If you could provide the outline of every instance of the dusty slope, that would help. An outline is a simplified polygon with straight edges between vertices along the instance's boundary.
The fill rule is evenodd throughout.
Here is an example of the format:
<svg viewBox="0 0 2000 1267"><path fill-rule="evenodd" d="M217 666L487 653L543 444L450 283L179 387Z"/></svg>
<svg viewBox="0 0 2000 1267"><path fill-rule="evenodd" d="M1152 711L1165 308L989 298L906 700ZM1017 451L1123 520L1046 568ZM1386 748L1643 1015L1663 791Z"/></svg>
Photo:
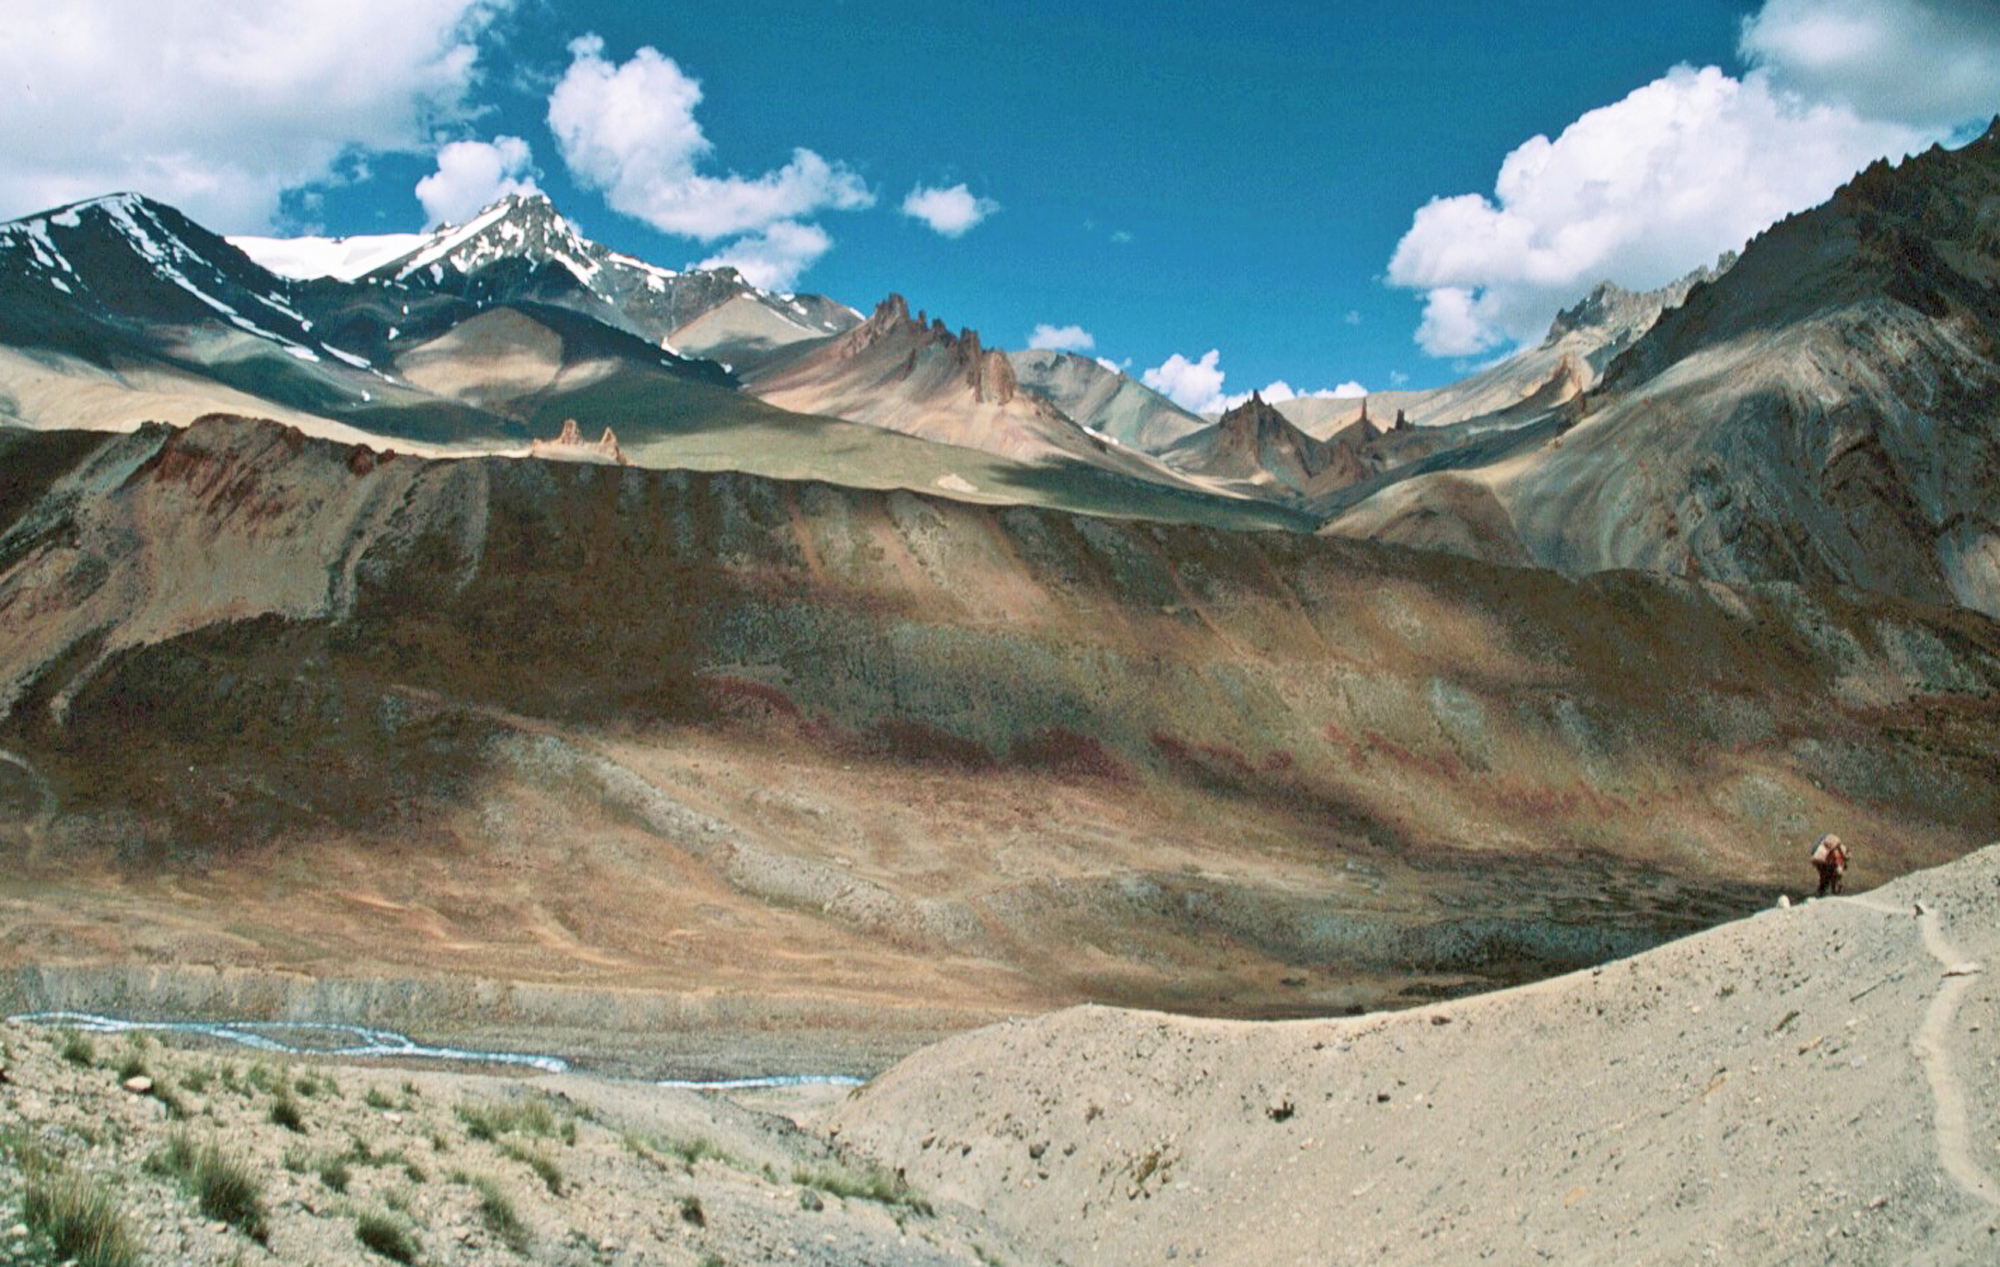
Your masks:
<svg viewBox="0 0 2000 1267"><path fill-rule="evenodd" d="M1085 1008L962 1036L912 1057L834 1113L840 1136L940 1196L977 1206L1031 1244L1067 1262L1376 1263L1475 1261L1977 1264L2000 1256L2000 976L2000 846L1861 896L1772 911L1588 973L1391 1016L1257 1025ZM1952 977L1949 967L1972 959L1990 971Z"/></svg>
<svg viewBox="0 0 2000 1267"><path fill-rule="evenodd" d="M0 531L0 747L3 962L282 970L354 985L175 984L176 997L342 1000L379 1017L485 1026L489 1007L629 1056L664 1026L678 1059L705 1027L896 1031L849 1049L866 1068L918 1036L984 1017L1090 999L1263 1017L1376 1006L1543 974L1627 952L1758 904L1817 828L1867 839L1878 876L1957 856L2000 817L2000 631L1982 617L1848 594L1732 590L1624 576L1579 581L1360 543L1119 521L802 483L498 459L430 463L313 442L269 423L216 422L61 449ZM458 986L384 986L443 973Z"/></svg>

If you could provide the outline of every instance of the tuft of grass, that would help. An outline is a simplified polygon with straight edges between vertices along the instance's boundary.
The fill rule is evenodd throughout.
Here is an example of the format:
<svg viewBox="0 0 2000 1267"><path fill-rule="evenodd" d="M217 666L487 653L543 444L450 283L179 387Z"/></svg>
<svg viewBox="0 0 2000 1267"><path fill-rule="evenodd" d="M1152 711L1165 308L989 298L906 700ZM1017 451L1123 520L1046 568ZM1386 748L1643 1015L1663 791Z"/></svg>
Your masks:
<svg viewBox="0 0 2000 1267"><path fill-rule="evenodd" d="M711 1252L704 1254L698 1261L698 1267L727 1267L725 1260L718 1254Z"/></svg>
<svg viewBox="0 0 2000 1267"><path fill-rule="evenodd" d="M244 1081L253 1089L267 1093L275 1093L280 1085L280 1079L269 1066L260 1061L251 1065L244 1076Z"/></svg>
<svg viewBox="0 0 2000 1267"><path fill-rule="evenodd" d="M384 1199L389 1208L394 1211L407 1214L411 1209L415 1195L406 1187L397 1186L389 1190L385 1195Z"/></svg>
<svg viewBox="0 0 2000 1267"><path fill-rule="evenodd" d="M701 1202L697 1196L689 1194L681 1197L678 1202L678 1209L681 1219L692 1226L706 1227L706 1216Z"/></svg>
<svg viewBox="0 0 2000 1267"><path fill-rule="evenodd" d="M302 1174L313 1168L313 1160L310 1150L305 1146L296 1144L287 1148L282 1157L282 1164L287 1171L296 1174Z"/></svg>
<svg viewBox="0 0 2000 1267"><path fill-rule="evenodd" d="M184 1089L197 1095L205 1093L210 1084L212 1073L206 1068L195 1068L187 1071L181 1077L181 1084Z"/></svg>
<svg viewBox="0 0 2000 1267"><path fill-rule="evenodd" d="M96 1061L95 1046L91 1039L84 1034L76 1031L66 1031L59 1049L62 1059L71 1064L81 1067L93 1067Z"/></svg>
<svg viewBox="0 0 2000 1267"><path fill-rule="evenodd" d="M546 1102L538 1098L518 1100L464 1101L457 1106L455 1112L471 1137L477 1140L493 1141L505 1134L522 1134L545 1138L557 1136L559 1125L555 1114Z"/></svg>
<svg viewBox="0 0 2000 1267"><path fill-rule="evenodd" d="M458 1171L454 1177L460 1182L468 1183L479 1196L479 1213L486 1228L517 1254L525 1254L532 1241L531 1233L506 1193L492 1178L485 1176L471 1176Z"/></svg>
<svg viewBox="0 0 2000 1267"><path fill-rule="evenodd" d="M299 1105L290 1095L281 1091L273 1101L268 1114L269 1120L273 1123L297 1134L306 1134L306 1128Z"/></svg>
<svg viewBox="0 0 2000 1267"><path fill-rule="evenodd" d="M865 1200L903 1209L928 1217L934 1212L929 1203L893 1172L879 1166L833 1163L817 1166L800 1166L794 1170L792 1178L795 1184L846 1199Z"/></svg>
<svg viewBox="0 0 2000 1267"><path fill-rule="evenodd" d="M678 1159L690 1169L703 1160L714 1160L724 1165L741 1168L743 1164L732 1153L710 1138L698 1135L660 1141L660 1147L668 1154Z"/></svg>
<svg viewBox="0 0 2000 1267"><path fill-rule="evenodd" d="M15 1150L24 1180L22 1220L33 1235L47 1240L57 1261L72 1262L79 1267L139 1267L140 1252L115 1199L93 1179L73 1171L34 1149Z"/></svg>
<svg viewBox="0 0 2000 1267"><path fill-rule="evenodd" d="M394 1108L395 1102L388 1095L379 1088L371 1086L364 1095L364 1102L367 1107L378 1110L388 1110Z"/></svg>
<svg viewBox="0 0 2000 1267"><path fill-rule="evenodd" d="M318 1169L318 1174L322 1182L333 1191L344 1194L348 1191L352 1178L352 1174L344 1159L337 1157L331 1157L322 1161Z"/></svg>
<svg viewBox="0 0 2000 1267"><path fill-rule="evenodd" d="M268 1237L268 1223L262 1200L262 1184L246 1163L224 1152L214 1140L198 1146L185 1132L176 1132L144 1163L148 1171L175 1179L194 1197L202 1213L210 1219L230 1224L261 1243Z"/></svg>
<svg viewBox="0 0 2000 1267"><path fill-rule="evenodd" d="M406 1160L403 1164L403 1170L406 1177L413 1183L422 1184L427 1182L428 1178L427 1173L421 1165L413 1160Z"/></svg>
<svg viewBox="0 0 2000 1267"><path fill-rule="evenodd" d="M388 1212L368 1211L357 1216L356 1237L360 1244L377 1254L399 1263L414 1263L421 1251L415 1233L401 1220Z"/></svg>
<svg viewBox="0 0 2000 1267"><path fill-rule="evenodd" d="M511 1140L504 1140L498 1146L503 1156L528 1166L543 1183L552 1196L563 1196L563 1174L557 1163L546 1154Z"/></svg>
<svg viewBox="0 0 2000 1267"><path fill-rule="evenodd" d="M118 1069L118 1076L122 1081L137 1077L150 1077L150 1071L143 1054L137 1051L130 1051L123 1058Z"/></svg>

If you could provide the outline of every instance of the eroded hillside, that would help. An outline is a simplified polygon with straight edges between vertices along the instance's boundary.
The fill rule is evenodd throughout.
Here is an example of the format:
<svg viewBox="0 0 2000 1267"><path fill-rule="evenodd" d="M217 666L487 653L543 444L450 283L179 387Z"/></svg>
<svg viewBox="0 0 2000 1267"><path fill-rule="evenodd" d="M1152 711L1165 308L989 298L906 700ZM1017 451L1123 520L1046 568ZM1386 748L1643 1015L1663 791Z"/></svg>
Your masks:
<svg viewBox="0 0 2000 1267"><path fill-rule="evenodd" d="M1829 826L1860 842L1862 883L1958 855L1991 829L2000 779L2000 632L1979 615L1851 593L1725 587L1620 574L1578 580L1366 543L1111 520L750 477L499 459L427 461L312 440L271 423L220 419L121 437L14 437L9 468L40 472L6 498L0 562L7 850L0 943L11 963L179 965L147 982L153 998L263 1006L320 996L228 973L279 968L374 983L339 995L355 1011L455 1025L615 1036L645 1025L652 1054L774 1027L859 1032L857 1064L982 1017L1092 998L1241 1016L1323 1012L1449 993L1602 960L1745 909L1797 874L1802 843ZM89 994L88 979L40 977L27 992ZM467 983L447 993L381 985L443 976Z"/></svg>

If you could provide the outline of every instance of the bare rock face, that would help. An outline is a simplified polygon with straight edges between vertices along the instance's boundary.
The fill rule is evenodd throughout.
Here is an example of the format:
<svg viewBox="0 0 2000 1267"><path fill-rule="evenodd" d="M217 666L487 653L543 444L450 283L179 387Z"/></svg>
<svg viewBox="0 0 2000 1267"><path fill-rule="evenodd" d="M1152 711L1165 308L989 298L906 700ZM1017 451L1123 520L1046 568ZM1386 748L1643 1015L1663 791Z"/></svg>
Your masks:
<svg viewBox="0 0 2000 1267"><path fill-rule="evenodd" d="M607 426L596 443L584 440L575 419L566 419L557 437L551 441L538 440L531 443L531 456L557 460L592 461L615 465L629 465L612 429Z"/></svg>

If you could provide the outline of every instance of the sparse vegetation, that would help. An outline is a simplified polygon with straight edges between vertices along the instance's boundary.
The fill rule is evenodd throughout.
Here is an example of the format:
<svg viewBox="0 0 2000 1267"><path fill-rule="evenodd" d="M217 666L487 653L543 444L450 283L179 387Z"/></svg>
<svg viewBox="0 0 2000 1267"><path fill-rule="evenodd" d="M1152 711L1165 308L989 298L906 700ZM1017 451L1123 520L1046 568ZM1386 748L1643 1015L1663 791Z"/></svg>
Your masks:
<svg viewBox="0 0 2000 1267"><path fill-rule="evenodd" d="M339 1157L330 1157L322 1161L318 1169L319 1178L330 1189L339 1193L346 1193L351 1183L352 1174L344 1159Z"/></svg>
<svg viewBox="0 0 2000 1267"><path fill-rule="evenodd" d="M274 1100L269 1110L268 1117L271 1122L295 1133L302 1134L306 1133L306 1128L301 1110L297 1101L288 1094L281 1091Z"/></svg>
<svg viewBox="0 0 2000 1267"><path fill-rule="evenodd" d="M68 1168L34 1147L12 1149L24 1180L22 1220L31 1235L45 1241L53 1253L53 1261L74 1263L79 1267L138 1267L140 1256L137 1244L129 1230L116 1200L95 1180Z"/></svg>
<svg viewBox="0 0 2000 1267"><path fill-rule="evenodd" d="M357 1215L356 1230L357 1241L373 1252L398 1263L414 1263L420 1252L420 1247L413 1231L399 1218L392 1213L369 1211Z"/></svg>
<svg viewBox="0 0 2000 1267"><path fill-rule="evenodd" d="M506 1134L521 1134L546 1138L558 1136L560 1125L555 1114L546 1101L539 1098L527 1098L516 1100L495 1099L464 1101L454 1111L473 1139L493 1141ZM574 1128L571 1122L571 1140Z"/></svg>
<svg viewBox="0 0 2000 1267"><path fill-rule="evenodd" d="M859 1199L899 1208L924 1216L934 1213L930 1204L894 1173L880 1166L833 1163L794 1169L793 1183L844 1199Z"/></svg>
<svg viewBox="0 0 2000 1267"><path fill-rule="evenodd" d="M563 1174L557 1163L546 1154L512 1140L504 1140L497 1145L503 1156L528 1166L543 1183L552 1196L563 1196Z"/></svg>
<svg viewBox="0 0 2000 1267"><path fill-rule="evenodd" d="M248 1165L223 1151L214 1141L197 1146L184 1131L172 1134L164 1147L147 1159L147 1170L176 1180L195 1200L205 1217L230 1224L260 1242L267 1238L268 1229L261 1184Z"/></svg>
<svg viewBox="0 0 2000 1267"><path fill-rule="evenodd" d="M458 1171L454 1176L455 1180L472 1187L479 1196L479 1212L485 1227L517 1254L526 1252L532 1240L528 1227L520 1217L511 1200L497 1182L486 1176L472 1176Z"/></svg>

